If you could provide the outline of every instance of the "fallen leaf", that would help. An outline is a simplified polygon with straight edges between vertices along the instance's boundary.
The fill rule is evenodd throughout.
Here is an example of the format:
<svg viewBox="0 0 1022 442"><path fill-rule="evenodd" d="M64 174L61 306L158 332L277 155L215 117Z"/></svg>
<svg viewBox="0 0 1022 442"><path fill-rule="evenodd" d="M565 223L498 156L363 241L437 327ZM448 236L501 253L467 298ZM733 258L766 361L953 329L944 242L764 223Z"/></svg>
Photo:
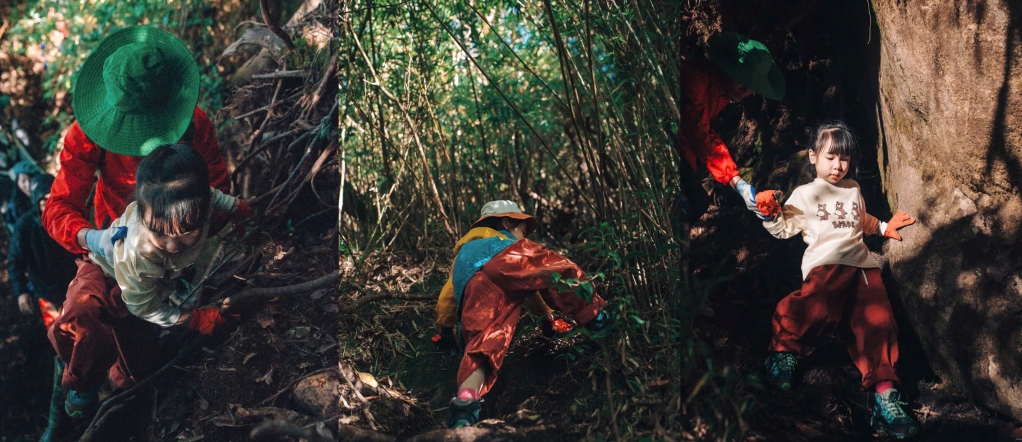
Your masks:
<svg viewBox="0 0 1022 442"><path fill-rule="evenodd" d="M324 311L328 312L329 313L338 313L339 311L339 307L337 304L331 303L324 307Z"/></svg>
<svg viewBox="0 0 1022 442"><path fill-rule="evenodd" d="M274 324L275 323L274 319L270 316L260 316L256 319L262 328L266 328Z"/></svg>
<svg viewBox="0 0 1022 442"><path fill-rule="evenodd" d="M379 387L379 383L374 376L368 373L360 372L356 372L361 382L374 388Z"/></svg>
<svg viewBox="0 0 1022 442"><path fill-rule="evenodd" d="M246 355L244 359L243 360L243 365L245 365L250 359L256 355L256 353L251 353L247 355Z"/></svg>
<svg viewBox="0 0 1022 442"><path fill-rule="evenodd" d="M273 369L271 366L271 368L266 374L261 377L256 379L255 381L258 382L263 382L267 384L267 385L271 384L272 380L272 375Z"/></svg>
<svg viewBox="0 0 1022 442"><path fill-rule="evenodd" d="M208 401L204 399L200 399L199 404L199 408L202 410L207 410L209 407L209 403Z"/></svg>
<svg viewBox="0 0 1022 442"><path fill-rule="evenodd" d="M328 290L326 289L320 289L315 291L310 295L311 299L316 300L321 298L326 294Z"/></svg>

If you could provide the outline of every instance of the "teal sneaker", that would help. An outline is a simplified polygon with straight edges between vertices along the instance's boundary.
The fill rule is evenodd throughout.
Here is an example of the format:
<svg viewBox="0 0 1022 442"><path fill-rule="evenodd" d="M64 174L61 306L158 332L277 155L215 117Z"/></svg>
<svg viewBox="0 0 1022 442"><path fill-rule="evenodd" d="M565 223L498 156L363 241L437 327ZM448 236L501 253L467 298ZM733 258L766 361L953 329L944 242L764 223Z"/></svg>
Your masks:
<svg viewBox="0 0 1022 442"><path fill-rule="evenodd" d="M585 324L585 328L589 331L591 337L600 337L608 335L612 324L612 320L609 314L604 310L599 313L594 319Z"/></svg>
<svg viewBox="0 0 1022 442"><path fill-rule="evenodd" d="M900 392L896 388L891 388L882 394L871 392L873 397L871 423L875 429L897 439L902 439L918 434L917 422L901 407L908 404L902 401Z"/></svg>
<svg viewBox="0 0 1022 442"><path fill-rule="evenodd" d="M791 390L794 371L797 363L797 357L794 353L786 352L772 352L766 360L764 365L767 382L775 387L785 391Z"/></svg>
<svg viewBox="0 0 1022 442"><path fill-rule="evenodd" d="M64 404L67 415L74 419L82 419L95 413L98 408L98 390L89 391L69 390Z"/></svg>
<svg viewBox="0 0 1022 442"><path fill-rule="evenodd" d="M457 398L453 398L450 407L451 414L449 424L449 428L459 428L473 425L479 420L480 405L480 401L472 399L464 401Z"/></svg>

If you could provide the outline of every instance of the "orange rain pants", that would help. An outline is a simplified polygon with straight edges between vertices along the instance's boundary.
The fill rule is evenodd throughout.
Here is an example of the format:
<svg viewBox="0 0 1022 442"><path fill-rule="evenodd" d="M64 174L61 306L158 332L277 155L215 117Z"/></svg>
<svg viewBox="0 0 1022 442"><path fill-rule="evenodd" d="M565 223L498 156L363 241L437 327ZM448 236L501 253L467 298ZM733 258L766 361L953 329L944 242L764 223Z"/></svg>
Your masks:
<svg viewBox="0 0 1022 442"><path fill-rule="evenodd" d="M594 319L605 306L605 301L595 292L591 302L587 302L576 295L572 289L558 292L551 287L551 273L559 273L562 279L585 278L584 273L577 265L563 256L548 250L534 242L522 238L490 259L466 284L462 301L461 332L466 344L465 352L457 376L459 386L476 368L486 367L486 379L478 394L483 395L491 389L513 337L524 300L538 291L548 305L571 317L580 324L585 324Z"/></svg>
<svg viewBox="0 0 1022 442"><path fill-rule="evenodd" d="M807 276L800 290L793 292L778 303L773 318L773 338L770 344L770 350L800 354L803 344L828 331L838 328L847 342L847 350L854 363L862 375L862 388L867 389L882 381L898 381L894 366L898 358L898 330L882 279L879 268L860 268L837 264L814 267Z"/></svg>

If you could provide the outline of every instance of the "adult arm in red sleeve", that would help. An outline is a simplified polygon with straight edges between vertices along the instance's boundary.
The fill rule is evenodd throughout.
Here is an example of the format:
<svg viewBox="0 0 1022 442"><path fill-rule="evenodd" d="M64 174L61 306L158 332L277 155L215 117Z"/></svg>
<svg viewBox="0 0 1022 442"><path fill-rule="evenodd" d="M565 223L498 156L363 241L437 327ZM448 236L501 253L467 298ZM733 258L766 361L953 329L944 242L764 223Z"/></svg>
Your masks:
<svg viewBox="0 0 1022 442"><path fill-rule="evenodd" d="M72 253L87 253L77 242L77 233L84 228L93 228L86 218L90 208L86 205L89 194L97 180L97 171L99 167L101 149L88 139L75 121L64 138L64 145L59 157L61 167L52 185L51 194L42 216L44 228L52 238Z"/></svg>
<svg viewBox="0 0 1022 442"><path fill-rule="evenodd" d="M203 158L207 164L211 186L225 193L229 193L230 187L226 165L218 143L215 136L215 130L213 124L205 112L197 107L193 116L193 123L195 127L195 133L192 142L192 146Z"/></svg>
<svg viewBox="0 0 1022 442"><path fill-rule="evenodd" d="M729 184L732 179L738 175L737 168L727 148L719 136L710 126L710 119L715 116L710 114L707 101L708 81L708 75L700 71L689 71L683 78L682 88L681 113L680 129L683 143L693 150L697 157L704 161L712 176L719 182L723 184Z"/></svg>

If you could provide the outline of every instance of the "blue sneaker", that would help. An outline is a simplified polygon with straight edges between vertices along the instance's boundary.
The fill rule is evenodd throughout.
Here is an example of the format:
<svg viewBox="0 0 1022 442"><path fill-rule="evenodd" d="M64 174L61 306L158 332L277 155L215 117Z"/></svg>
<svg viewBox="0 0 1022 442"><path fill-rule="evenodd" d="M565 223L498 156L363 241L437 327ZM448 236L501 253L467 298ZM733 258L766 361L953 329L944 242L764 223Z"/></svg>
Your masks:
<svg viewBox="0 0 1022 442"><path fill-rule="evenodd" d="M592 337L601 337L609 334L612 323L612 320L609 314L604 310L599 313L594 319L585 324L585 327L589 332Z"/></svg>
<svg viewBox="0 0 1022 442"><path fill-rule="evenodd" d="M772 352L768 357L764 364L768 383L773 386L785 391L791 390L794 371L797 361L797 357L794 353L786 352Z"/></svg>
<svg viewBox="0 0 1022 442"><path fill-rule="evenodd" d="M901 407L908 404L902 401L900 392L896 388L891 388L882 394L871 392L873 397L871 423L874 428L879 431L900 440L918 433L917 422Z"/></svg>
<svg viewBox="0 0 1022 442"><path fill-rule="evenodd" d="M89 391L69 390L64 404L67 415L74 419L81 419L94 413L98 408L98 390Z"/></svg>
<svg viewBox="0 0 1022 442"><path fill-rule="evenodd" d="M463 401L455 397L451 400L450 408L451 414L449 424L449 428L459 428L473 425L479 420L480 405L480 401L472 399Z"/></svg>

